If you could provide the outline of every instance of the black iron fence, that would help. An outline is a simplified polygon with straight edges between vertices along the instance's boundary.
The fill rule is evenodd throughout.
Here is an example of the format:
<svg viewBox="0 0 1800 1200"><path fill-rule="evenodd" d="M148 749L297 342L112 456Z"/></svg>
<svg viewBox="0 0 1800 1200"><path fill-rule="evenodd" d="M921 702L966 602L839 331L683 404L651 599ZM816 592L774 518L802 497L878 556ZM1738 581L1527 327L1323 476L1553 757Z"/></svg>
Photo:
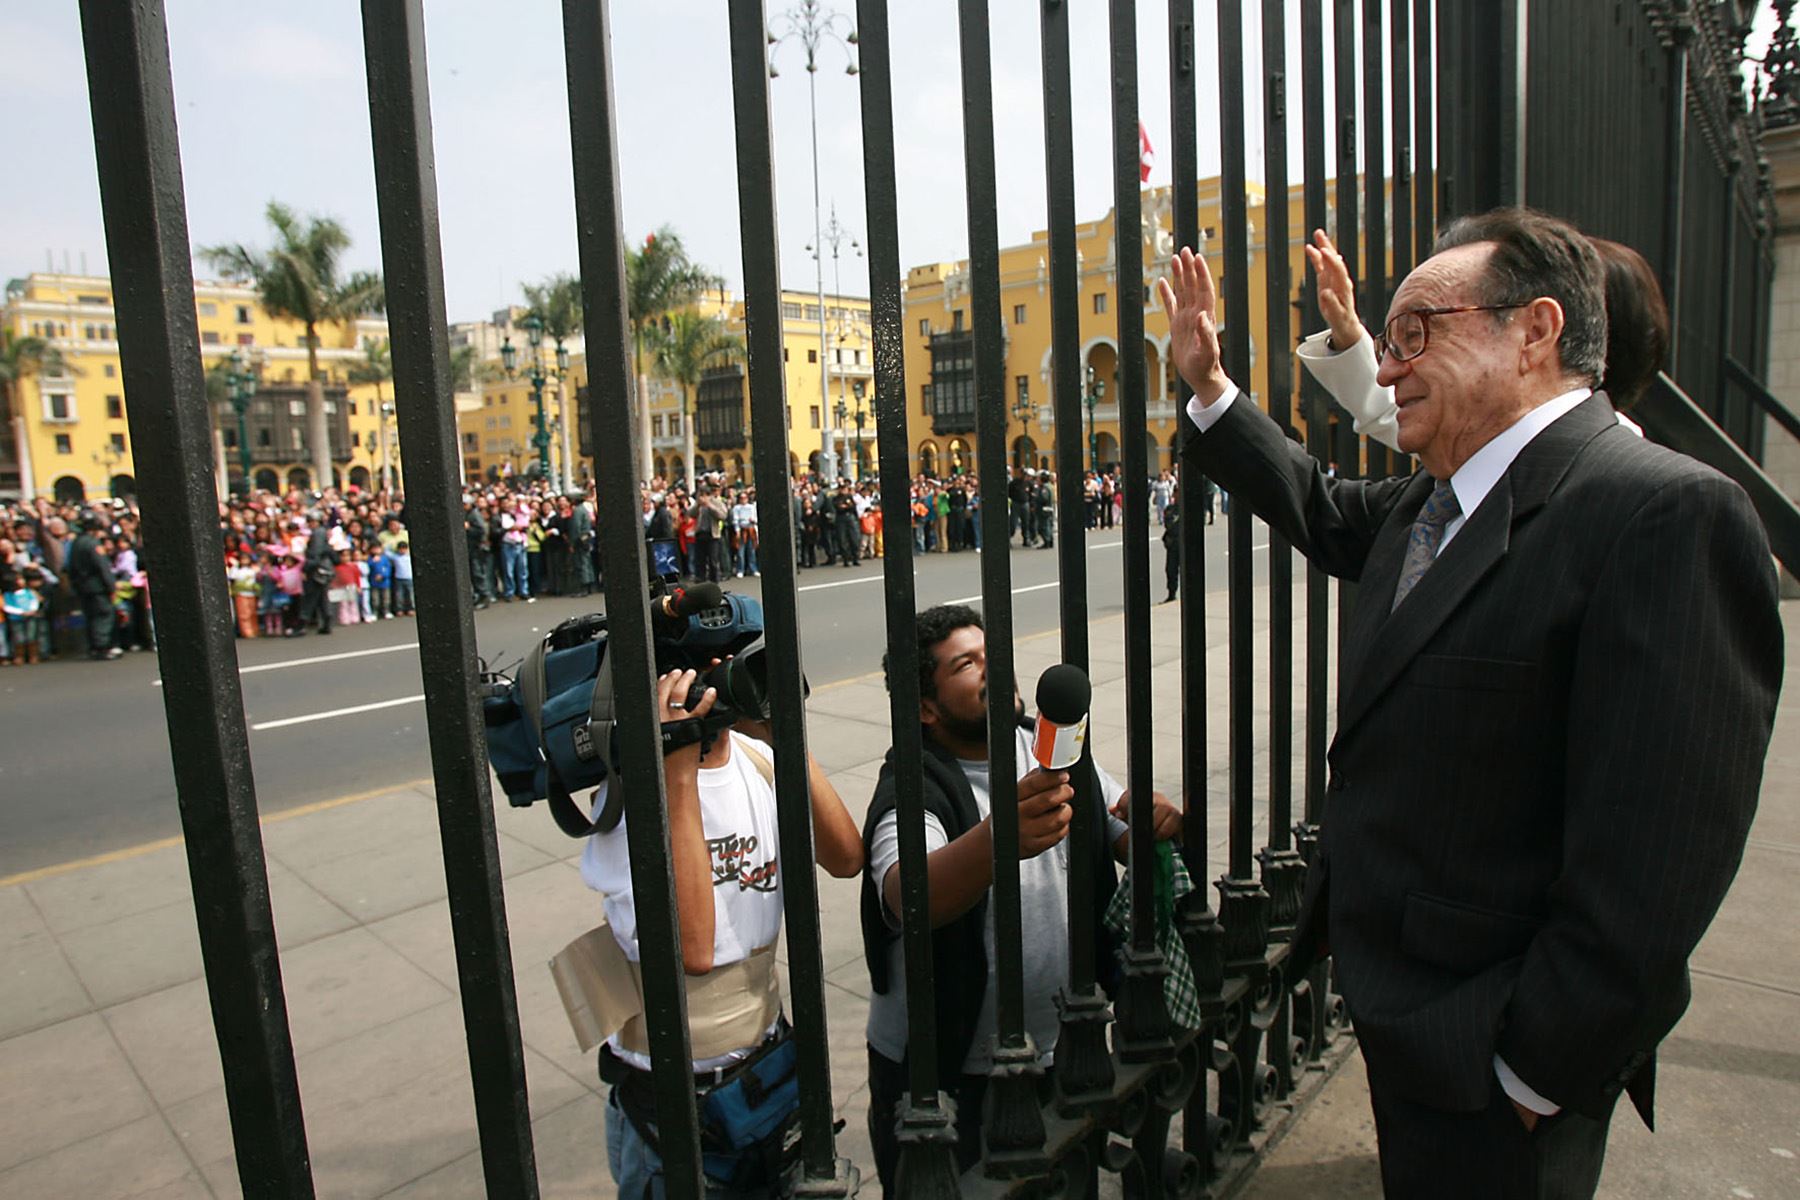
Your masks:
<svg viewBox="0 0 1800 1200"><path fill-rule="evenodd" d="M1501 0L1262 0L1260 48L1245 54L1245 0L1168 0L1167 10L1176 245L1197 245L1197 130L1204 120L1222 131L1222 278L1227 312L1248 313L1252 221L1268 246L1265 348L1321 327L1308 290L1289 275L1287 145L1298 114L1306 226L1331 228L1360 275L1364 313L1379 313L1444 216L1527 200L1641 248L1661 270L1678 313L1675 376L1754 457L1726 380L1761 374L1769 273L1767 191L1755 164L1754 122L1732 103L1732 6ZM1228 691L1209 694L1203 523L1183 522L1181 730L1185 865L1197 881L1221 868L1216 911L1203 887L1184 899L1175 923L1192 963L1203 1027L1177 1027L1166 1008L1149 870L1135 872L1122 982L1112 1000L1097 982L1086 822L1075 821L1069 898L1071 966L1051 1081L1023 1023L1012 716L1004 688L990 697L999 1021L983 1161L957 1177L930 1004L910 1005L909 1097L899 1120L905 1195L1087 1194L1098 1170L1121 1172L1134 1195L1192 1195L1230 1172L1262 1121L1324 1054L1343 1020L1326 965L1292 978L1286 949L1326 802L1331 592L1316 572L1302 589L1303 694L1293 696L1294 558L1278 539L1269 546L1266 666L1253 643L1252 517L1240 504L1229 516ZM214 492L192 281L165 25L158 0L82 2L97 155L151 572L156 576L166 704L204 958L242 1183L249 1195L309 1196L312 1181L268 896L229 616L215 563ZM490 1195L536 1194L532 1130L480 718L446 331L422 0L363 0L365 56L433 766L483 1164ZM639 521L612 66L604 0L564 0L567 78L591 387L582 391L602 511L635 517L599 521L633 875L661 1147L672 1195L700 1194L700 1157L652 686L651 637ZM985 539L981 567L991 671L1012 673L1003 343L988 30L983 0L958 3L972 290L973 386ZM754 469L762 481L786 478L779 267L763 3L729 0ZM858 0L881 497L888 513L909 511L898 199L887 3ZM1041 0L1057 473L1073 481L1083 466L1068 3ZM807 869L785 878L791 1010L803 1083L796 1195L850 1195L858 1185L834 1138L816 888ZM1153 704L1151 674L1148 446L1125 438L1125 680L1133 862L1149 862ZM780 489L764 487L760 513L777 784L788 795L807 788L792 514ZM931 994L917 680L896 671L892 694L908 994ZM1109 19L1117 280L1126 295L1144 272L1137 146L1138 6L1112 0ZM1268 403L1278 422L1304 421L1308 448L1349 474L1408 468L1364 447L1281 352L1269 354ZM1073 535L1059 547L1062 658L1084 668L1090 657L1085 549ZM910 539L895 537L884 558L889 653L916 656ZM1207 860L1208 721L1228 722L1228 853L1222 865ZM1145 428L1145 360L1128 353L1121 362L1121 427ZM811 860L807 812L788 805L780 818L789 863ZM1252 323L1228 322L1227 369L1250 377ZM1247 161L1246 96L1262 96L1263 162ZM1196 19L1217 21L1220 60L1196 62ZM1143 309L1119 304L1119 345L1142 344ZM1080 490L1065 485L1057 501L1064 530L1082 527ZM1268 203L1249 212L1245 181L1257 169ZM1298 20L1299 63L1288 61L1286 27ZM1254 765L1259 733L1270 748L1266 775Z"/></svg>

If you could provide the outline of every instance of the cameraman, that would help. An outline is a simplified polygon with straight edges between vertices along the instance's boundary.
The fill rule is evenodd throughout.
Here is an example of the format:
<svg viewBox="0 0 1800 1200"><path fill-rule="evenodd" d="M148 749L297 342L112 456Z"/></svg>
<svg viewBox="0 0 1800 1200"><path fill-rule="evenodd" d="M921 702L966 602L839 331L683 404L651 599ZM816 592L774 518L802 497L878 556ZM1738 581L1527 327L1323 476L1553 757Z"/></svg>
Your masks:
<svg viewBox="0 0 1800 1200"><path fill-rule="evenodd" d="M733 1079L733 1069L777 1047L790 1036L772 969L782 916L780 837L767 724L741 719L735 727L666 752L665 779L681 946L686 974L698 1098ZM664 1195L643 1019L639 1016L608 1039L600 1054L600 1077L611 1085L606 1116L609 1165L621 1197ZM580 868L587 885L603 894L607 920L626 958L635 965L640 958L625 820L613 829L589 838ZM808 756L809 790L817 863L838 879L858 876L865 860L859 830L816 760ZM780 1152L780 1131L769 1148L754 1148L732 1163L707 1154L708 1197L757 1197L774 1193L769 1168ZM667 728L705 721L719 698L712 687L689 709L696 671L679 669L660 676L657 691L660 719ZM710 989L701 980L714 973L736 972ZM760 993L769 999L762 1011L743 999ZM593 802L596 817L607 798L603 783ZM755 1028L733 1038L750 1010Z"/></svg>

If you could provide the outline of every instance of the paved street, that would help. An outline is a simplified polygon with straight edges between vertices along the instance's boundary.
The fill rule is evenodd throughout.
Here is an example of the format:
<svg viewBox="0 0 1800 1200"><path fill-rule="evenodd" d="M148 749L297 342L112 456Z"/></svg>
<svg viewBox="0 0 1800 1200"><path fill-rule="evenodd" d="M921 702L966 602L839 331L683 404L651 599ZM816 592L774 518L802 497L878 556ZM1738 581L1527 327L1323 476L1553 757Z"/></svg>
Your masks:
<svg viewBox="0 0 1800 1200"><path fill-rule="evenodd" d="M165 719L153 656L141 654L112 664L68 662L0 673L0 878L180 834ZM399 619L338 629L331 637L237 642L260 808L266 815L315 802L427 780L430 772L414 621ZM800 603L806 671L814 686L875 672L884 640L880 561L867 561L859 568L824 567L800 573ZM480 652L494 665L511 665L554 623L588 609L588 601L548 598L536 604L498 604L476 615ZM1055 552L1015 548L1012 562L1015 622L1021 636L1055 628L1059 617ZM981 590L977 555L925 555L916 562L919 605L976 598ZM1122 612L1122 528L1089 533L1090 614L1097 618ZM1225 526L1222 519L1208 530L1208 580L1212 591L1225 587ZM1163 557L1159 527L1151 526L1152 599L1161 598ZM737 590L759 595L758 579L728 581ZM1264 547L1268 537L1259 522L1252 544Z"/></svg>

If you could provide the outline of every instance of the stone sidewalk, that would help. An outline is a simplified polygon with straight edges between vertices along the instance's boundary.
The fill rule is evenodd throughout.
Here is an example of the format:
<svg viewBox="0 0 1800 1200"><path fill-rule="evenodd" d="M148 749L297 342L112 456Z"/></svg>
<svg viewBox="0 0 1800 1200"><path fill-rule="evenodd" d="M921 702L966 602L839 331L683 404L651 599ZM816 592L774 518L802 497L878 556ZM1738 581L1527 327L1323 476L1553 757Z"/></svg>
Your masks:
<svg viewBox="0 0 1800 1200"><path fill-rule="evenodd" d="M0 884L0 1196L199 1197L240 1194L181 846L167 844ZM482 1187L431 783L419 783L281 814L264 822L272 895L315 1180L319 1196L479 1197ZM1785 704L1755 841L1738 886L1699 957L1694 1008L1665 1051L1661 1136L1618 1121L1608 1188L1611 1195L1800 1195L1791 1115L1800 1109L1800 946L1783 899L1800 846L1800 706ZM545 964L554 952L593 923L594 905L575 868L579 849L541 811L500 806L497 821L542 1191L546 1197L611 1195L601 1135L601 1093L591 1057L577 1050ZM1278 1144L1249 1193L1262 1198L1373 1194L1373 1142L1355 1069L1340 1073L1292 1135ZM820 876L835 1105L848 1122L839 1151L868 1168L861 1038L868 993L857 922L857 883ZM816 689L809 719L810 744L859 820L888 744L888 701L877 675ZM1101 764L1124 776L1123 623L1115 613L1092 623L1095 743ZM1208 629L1208 687L1222 718L1211 723L1211 876L1222 869L1225 828L1224 605L1215 602ZM1153 612L1153 681L1158 698L1179 694L1176 609ZM1017 669L1026 693L1058 653L1054 635L1021 641ZM1157 788L1178 796L1178 735L1171 725L1153 740ZM1259 713L1258 791L1267 777L1266 713ZM1257 668L1265 657L1264 597L1258 596ZM1791 635L1800 608L1787 607Z"/></svg>

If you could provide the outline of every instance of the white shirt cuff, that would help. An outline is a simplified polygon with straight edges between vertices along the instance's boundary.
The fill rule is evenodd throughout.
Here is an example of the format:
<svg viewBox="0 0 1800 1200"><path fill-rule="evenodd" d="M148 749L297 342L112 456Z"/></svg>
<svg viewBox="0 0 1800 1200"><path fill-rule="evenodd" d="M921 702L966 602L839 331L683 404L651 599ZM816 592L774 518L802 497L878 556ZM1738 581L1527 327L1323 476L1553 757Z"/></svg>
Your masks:
<svg viewBox="0 0 1800 1200"><path fill-rule="evenodd" d="M1238 386L1228 381L1226 391L1210 405L1203 405L1197 397L1189 399L1187 406L1187 414L1201 433L1207 432L1224 414L1240 393Z"/></svg>
<svg viewBox="0 0 1800 1200"><path fill-rule="evenodd" d="M1522 1106L1541 1116L1552 1116L1560 1111L1561 1106L1545 1098L1518 1077L1497 1053L1493 1060L1495 1072L1508 1097Z"/></svg>

